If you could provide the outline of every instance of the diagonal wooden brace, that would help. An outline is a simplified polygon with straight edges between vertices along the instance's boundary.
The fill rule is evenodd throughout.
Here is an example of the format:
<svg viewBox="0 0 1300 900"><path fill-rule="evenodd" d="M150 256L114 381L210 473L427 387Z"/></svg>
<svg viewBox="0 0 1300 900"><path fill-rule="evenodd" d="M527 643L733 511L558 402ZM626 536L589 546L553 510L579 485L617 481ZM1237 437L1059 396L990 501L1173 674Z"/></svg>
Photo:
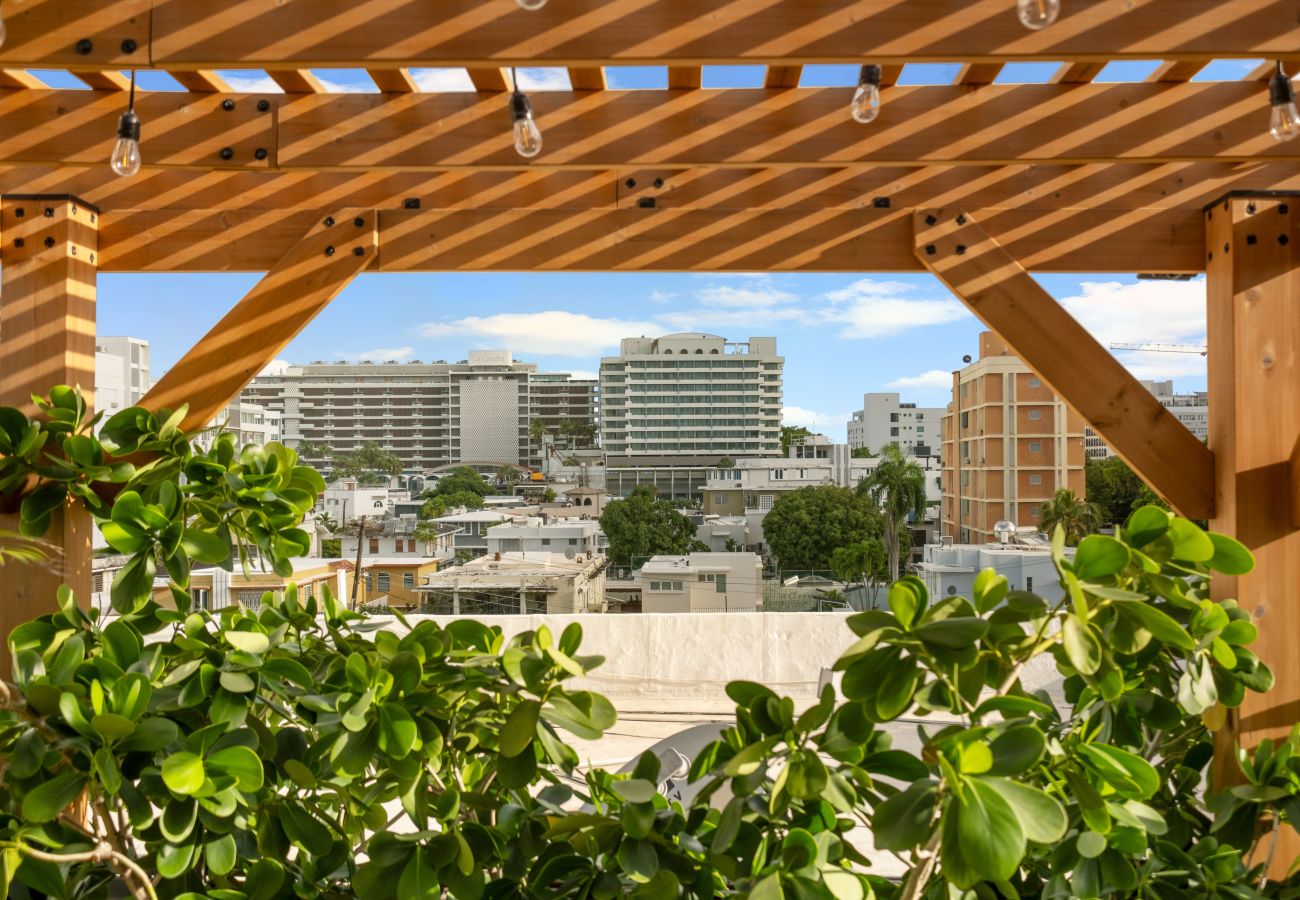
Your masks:
<svg viewBox="0 0 1300 900"><path fill-rule="evenodd" d="M989 327L998 333L1043 380L1094 428L1145 482L1184 516L1205 520L1213 515L1215 492L1214 455L1148 391L1051 296L1028 273L969 213L953 209L918 210L913 217L916 256Z"/></svg>
<svg viewBox="0 0 1300 900"><path fill-rule="evenodd" d="M213 327L148 393L140 404L152 410L190 405L182 430L190 431L202 428L218 415L239 393L361 271L375 263L378 251L377 215L373 209L345 209L321 218L234 308Z"/></svg>

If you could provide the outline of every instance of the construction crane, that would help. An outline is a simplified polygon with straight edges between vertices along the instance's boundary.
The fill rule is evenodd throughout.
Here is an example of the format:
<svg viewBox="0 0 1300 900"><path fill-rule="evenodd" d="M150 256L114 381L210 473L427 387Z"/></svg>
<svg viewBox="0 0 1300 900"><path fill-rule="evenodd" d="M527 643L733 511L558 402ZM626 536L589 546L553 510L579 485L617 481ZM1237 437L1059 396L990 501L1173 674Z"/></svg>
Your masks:
<svg viewBox="0 0 1300 900"><path fill-rule="evenodd" d="M1208 351L1206 346L1200 345L1152 343L1126 343L1114 342L1109 345L1110 350L1122 350L1173 353L1192 353L1206 356Z"/></svg>

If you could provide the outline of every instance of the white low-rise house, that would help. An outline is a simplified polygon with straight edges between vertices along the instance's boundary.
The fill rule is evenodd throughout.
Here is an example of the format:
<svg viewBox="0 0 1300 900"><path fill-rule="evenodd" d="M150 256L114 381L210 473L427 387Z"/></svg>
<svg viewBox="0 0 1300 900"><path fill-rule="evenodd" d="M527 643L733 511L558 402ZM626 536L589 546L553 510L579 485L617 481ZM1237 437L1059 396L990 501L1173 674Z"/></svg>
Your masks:
<svg viewBox="0 0 1300 900"><path fill-rule="evenodd" d="M600 533L598 522L590 520L582 520L547 523L540 517L531 517L489 527L486 538L486 553L491 554L517 552L554 552L562 554L579 555L595 553L598 549Z"/></svg>
<svg viewBox="0 0 1300 900"><path fill-rule="evenodd" d="M546 552L516 552L484 556L426 577L420 587L423 610L431 613L455 615L542 614L572 614L605 611L605 583L606 557L598 555L587 555L571 558L562 553Z"/></svg>
<svg viewBox="0 0 1300 900"><path fill-rule="evenodd" d="M696 539L705 544L714 552L730 552L740 549L749 550L756 543L752 540L749 523L745 516L729 516L705 515L697 526Z"/></svg>
<svg viewBox="0 0 1300 900"><path fill-rule="evenodd" d="M1004 534L1008 539L1005 543L992 542L981 544L929 544L924 549L922 562L912 565L925 584L933 601L950 596L971 596L974 578L985 568L992 568L1008 579L1010 589L1034 592L1054 597L1059 591L1059 575L1051 557L1050 544L1046 536L1029 533L1019 533L1012 530ZM1074 548L1066 548L1067 557L1073 557Z"/></svg>
<svg viewBox="0 0 1300 900"><path fill-rule="evenodd" d="M328 485L316 507L317 511L329 515L338 525L344 525L362 516L371 517L384 517L392 511L393 503L398 497L405 498L410 495L404 490L392 491L388 485L363 486L355 479L348 478L336 481Z"/></svg>
<svg viewBox="0 0 1300 900"><path fill-rule="evenodd" d="M432 522L421 523L415 516L387 517L367 526L363 557L422 558L449 560L455 555L454 536L461 530L457 526ZM349 559L355 558L359 537L355 534L342 533L340 537L342 556Z"/></svg>
<svg viewBox="0 0 1300 900"><path fill-rule="evenodd" d="M757 554L745 552L697 552L679 556L654 556L643 565L637 577L641 587L642 611L647 613L698 612L752 612L760 609L762 596L762 561Z"/></svg>
<svg viewBox="0 0 1300 900"><path fill-rule="evenodd" d="M452 545L455 553L471 556L479 556L487 552L487 534L490 529L501 524L518 521L517 517L505 511L476 510L454 513L432 520L438 524L455 527L457 531L452 538Z"/></svg>

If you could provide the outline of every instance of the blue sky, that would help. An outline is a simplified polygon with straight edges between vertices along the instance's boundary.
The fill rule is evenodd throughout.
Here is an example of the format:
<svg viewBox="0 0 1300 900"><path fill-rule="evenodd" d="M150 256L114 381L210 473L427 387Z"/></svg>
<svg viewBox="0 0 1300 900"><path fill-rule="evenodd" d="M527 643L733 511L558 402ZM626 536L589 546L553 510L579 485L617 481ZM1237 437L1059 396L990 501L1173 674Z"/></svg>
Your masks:
<svg viewBox="0 0 1300 900"><path fill-rule="evenodd" d="M784 357L786 420L844 439L844 421L867 391L896 390L921 405L941 405L949 400L950 373L966 354L976 354L980 324L929 275L778 274L717 276L682 274L451 273L362 275L281 354L290 363L324 359L462 360L470 349L506 349L549 370L595 373L601 356L615 353L619 337L705 330L736 340L774 334ZM156 378L186 350L257 280L254 275L103 275L100 281L99 333L128 334L151 340ZM1204 343L1204 283L1139 282L1130 274L1040 277L1040 281L1102 342ZM1179 389L1204 389L1204 358L1193 354L1123 352L1118 355L1140 378L1173 378ZM613 90L666 87L665 68L627 67L606 70ZM763 66L705 67L703 87L759 86L763 80ZM851 86L856 79L855 66L807 66L801 83L806 86ZM463 69L415 70L424 90L469 90ZM956 64L907 65L900 84L951 83ZM569 88L563 69L521 69L520 84L531 91ZM1045 82L1057 67L1053 62L1007 65L998 82ZM1141 81L1158 62L1110 63L1097 81ZM317 72L333 90L375 90L363 71ZM1211 63L1195 80L1237 79L1259 62L1236 60ZM226 78L241 90L278 90L261 72L228 72ZM164 73L141 73L142 87L176 89ZM60 73L41 73L51 85L62 86Z"/></svg>

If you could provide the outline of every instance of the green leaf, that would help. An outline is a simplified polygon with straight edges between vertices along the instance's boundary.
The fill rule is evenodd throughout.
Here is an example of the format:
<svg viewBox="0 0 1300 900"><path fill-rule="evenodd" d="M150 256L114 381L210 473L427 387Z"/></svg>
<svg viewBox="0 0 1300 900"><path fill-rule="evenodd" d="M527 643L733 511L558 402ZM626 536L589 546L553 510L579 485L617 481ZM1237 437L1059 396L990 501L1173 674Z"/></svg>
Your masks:
<svg viewBox="0 0 1300 900"><path fill-rule="evenodd" d="M262 761L254 751L248 747L235 745L214 752L207 757L206 764L210 769L235 777L239 791L251 793L259 790L264 784L264 771Z"/></svg>
<svg viewBox="0 0 1300 900"><path fill-rule="evenodd" d="M928 779L923 781L918 781L878 805L872 820L872 833L877 849L904 852L922 844L927 840L936 810L937 798L937 782Z"/></svg>
<svg viewBox="0 0 1300 900"><path fill-rule="evenodd" d="M569 731L577 737L590 740L598 739L616 720L616 713L611 703L604 696L584 691L570 691L563 694L553 693L542 712L543 718Z"/></svg>
<svg viewBox="0 0 1300 900"><path fill-rule="evenodd" d="M1082 831L1076 839L1076 847L1080 855L1088 860L1099 856L1105 851L1107 844L1106 838L1102 835L1092 831Z"/></svg>
<svg viewBox="0 0 1300 900"><path fill-rule="evenodd" d="M1176 648L1189 651L1195 649L1196 644L1185 628L1170 616L1149 602L1125 604L1118 607L1121 614L1133 619L1160 641Z"/></svg>
<svg viewBox="0 0 1300 900"><path fill-rule="evenodd" d="M1102 650L1101 645L1088 624L1072 614L1066 617L1062 631L1063 645L1072 666L1085 676L1095 674L1101 666Z"/></svg>
<svg viewBox="0 0 1300 900"><path fill-rule="evenodd" d="M1150 763L1133 753L1110 745L1080 743L1076 751L1089 762L1097 773L1121 795L1135 799L1145 799L1156 793L1160 786L1160 775Z"/></svg>
<svg viewBox="0 0 1300 900"><path fill-rule="evenodd" d="M255 690L256 685L252 678L244 672L222 671L219 676L219 681L222 687L231 693L240 694L249 693Z"/></svg>
<svg viewBox="0 0 1300 900"><path fill-rule="evenodd" d="M614 781L611 786L616 793L625 800L632 803L647 803L653 800L657 793L655 785L644 779L633 778L633 779Z"/></svg>
<svg viewBox="0 0 1300 900"><path fill-rule="evenodd" d="M1039 788L1000 777L980 776L980 781L997 791L1013 810L1027 839L1036 843L1052 845L1062 839L1068 826L1068 817L1065 809L1058 801Z"/></svg>
<svg viewBox="0 0 1300 900"><path fill-rule="evenodd" d="M912 657L906 657L887 669L881 682L876 697L876 715L882 721L892 720L910 707L914 696L919 676L916 660Z"/></svg>
<svg viewBox="0 0 1300 900"><path fill-rule="evenodd" d="M1026 724L1011 727L994 739L990 746L993 762L988 774L995 775L1017 775L1026 771L1036 763L1045 749L1045 739L1039 728L1033 725Z"/></svg>
<svg viewBox="0 0 1300 900"><path fill-rule="evenodd" d="M25 729L13 746L7 773L14 778L25 779L39 771L43 763L46 747L45 740L37 730L29 727Z"/></svg>
<svg viewBox="0 0 1300 900"><path fill-rule="evenodd" d="M418 736L418 728L414 719L404 706L397 703L384 703L379 706L379 748L396 758L401 759L408 755L415 746Z"/></svg>
<svg viewBox="0 0 1300 900"><path fill-rule="evenodd" d="M1025 834L1013 809L996 788L979 779L972 779L967 784L969 789L956 796L952 802L956 817L956 832L961 842L961 852L972 869L984 879L994 881L1008 881L1017 870L1025 852ZM945 839L943 850L947 853L948 847Z"/></svg>
<svg viewBox="0 0 1300 900"><path fill-rule="evenodd" d="M79 772L66 772L40 784L24 796L21 805L23 818L34 823L53 821L65 809L77 799L87 782L86 776Z"/></svg>
<svg viewBox="0 0 1300 900"><path fill-rule="evenodd" d="M750 900L784 900L785 895L781 885L781 878L779 873L774 872L757 882L749 894Z"/></svg>
<svg viewBox="0 0 1300 900"><path fill-rule="evenodd" d="M1007 595L1009 588L1008 579L992 568L985 568L975 578L972 589L974 604L979 613L986 613L996 607Z"/></svg>
<svg viewBox="0 0 1300 900"><path fill-rule="evenodd" d="M270 640L268 636L259 632L245 631L225 631L223 635L226 641L232 646L239 650L259 656L265 653L270 647Z"/></svg>
<svg viewBox="0 0 1300 900"><path fill-rule="evenodd" d="M233 868L236 860L236 846L234 836L230 834L225 834L205 844L204 849L205 861L210 872L219 876L227 875Z"/></svg>
<svg viewBox="0 0 1300 900"><path fill-rule="evenodd" d="M617 859L624 872L635 881L648 882L659 871L659 860L653 843L648 840L638 840L625 837L620 844L617 854Z"/></svg>
<svg viewBox="0 0 1300 900"><path fill-rule="evenodd" d="M1243 544L1228 536L1209 531L1208 536L1214 548L1214 553L1207 563L1208 568L1229 575L1242 575L1252 571L1255 561L1252 554Z"/></svg>
<svg viewBox="0 0 1300 900"><path fill-rule="evenodd" d="M787 786L791 796L797 799L807 799L821 796L826 787L829 776L825 765L814 751L808 750L799 750L791 753Z"/></svg>
<svg viewBox="0 0 1300 900"><path fill-rule="evenodd" d="M187 752L181 752L170 755L163 763L162 768L163 781L170 790L180 795L193 795L203 787L206 777L203 759L195 753Z"/></svg>
<svg viewBox="0 0 1300 900"><path fill-rule="evenodd" d="M121 772L116 758L108 748L104 747L95 752L92 761L94 772L107 793L116 796L120 790L123 781Z"/></svg>
<svg viewBox="0 0 1300 900"><path fill-rule="evenodd" d="M189 870L197 848L195 844L191 843L176 845L163 843L158 850L155 857L158 873L165 878L176 878Z"/></svg>
<svg viewBox="0 0 1300 900"><path fill-rule="evenodd" d="M1163 508L1147 504L1132 513L1124 530L1126 538L1133 547L1141 548L1162 536L1169 530L1170 514Z"/></svg>
<svg viewBox="0 0 1300 900"><path fill-rule="evenodd" d="M900 625L906 630L911 627L923 605L922 598L912 583L904 579L892 584L887 595L887 602L894 613Z"/></svg>
<svg viewBox="0 0 1300 900"><path fill-rule="evenodd" d="M927 622L917 627L913 633L927 643L945 648L960 650L972 646L988 631L988 623L981 618L956 616L940 620Z"/></svg>
<svg viewBox="0 0 1300 900"><path fill-rule="evenodd" d="M1207 562L1213 558L1216 552L1215 545L1207 533L1194 523L1186 519L1174 518L1169 523L1169 536L1173 543L1173 559L1190 562Z"/></svg>
<svg viewBox="0 0 1300 900"><path fill-rule="evenodd" d="M1111 576L1123 570L1129 563L1129 550L1124 544L1112 537L1094 534L1086 536L1079 543L1073 563L1073 571L1080 580L1088 581Z"/></svg>
<svg viewBox="0 0 1300 900"><path fill-rule="evenodd" d="M715 854L725 853L732 845L738 836L744 809L744 801L742 797L733 797L724 808L712 837L710 849Z"/></svg>
<svg viewBox="0 0 1300 900"><path fill-rule="evenodd" d="M280 822L286 836L294 843L315 856L323 856L330 851L333 841L331 831L314 816L296 803L290 801L281 806Z"/></svg>
<svg viewBox="0 0 1300 900"><path fill-rule="evenodd" d="M537 700L525 699L519 703L507 718L499 734L499 750L502 755L510 757L517 756L530 747L536 734L538 720L541 712L541 705Z"/></svg>
<svg viewBox="0 0 1300 900"><path fill-rule="evenodd" d="M117 749L122 752L146 751L153 752L163 749L177 739L179 732L177 725L171 720L166 718L147 718L136 723L134 733L119 744Z"/></svg>
<svg viewBox="0 0 1300 900"><path fill-rule="evenodd" d="M112 742L128 737L135 731L135 725L131 720L123 716L112 713L102 713L92 717L90 724L93 730L106 740Z"/></svg>
<svg viewBox="0 0 1300 900"><path fill-rule="evenodd" d="M188 557L198 561L214 565L219 565L225 562L230 556L230 544L215 533L192 528L187 528L182 538L181 546Z"/></svg>

